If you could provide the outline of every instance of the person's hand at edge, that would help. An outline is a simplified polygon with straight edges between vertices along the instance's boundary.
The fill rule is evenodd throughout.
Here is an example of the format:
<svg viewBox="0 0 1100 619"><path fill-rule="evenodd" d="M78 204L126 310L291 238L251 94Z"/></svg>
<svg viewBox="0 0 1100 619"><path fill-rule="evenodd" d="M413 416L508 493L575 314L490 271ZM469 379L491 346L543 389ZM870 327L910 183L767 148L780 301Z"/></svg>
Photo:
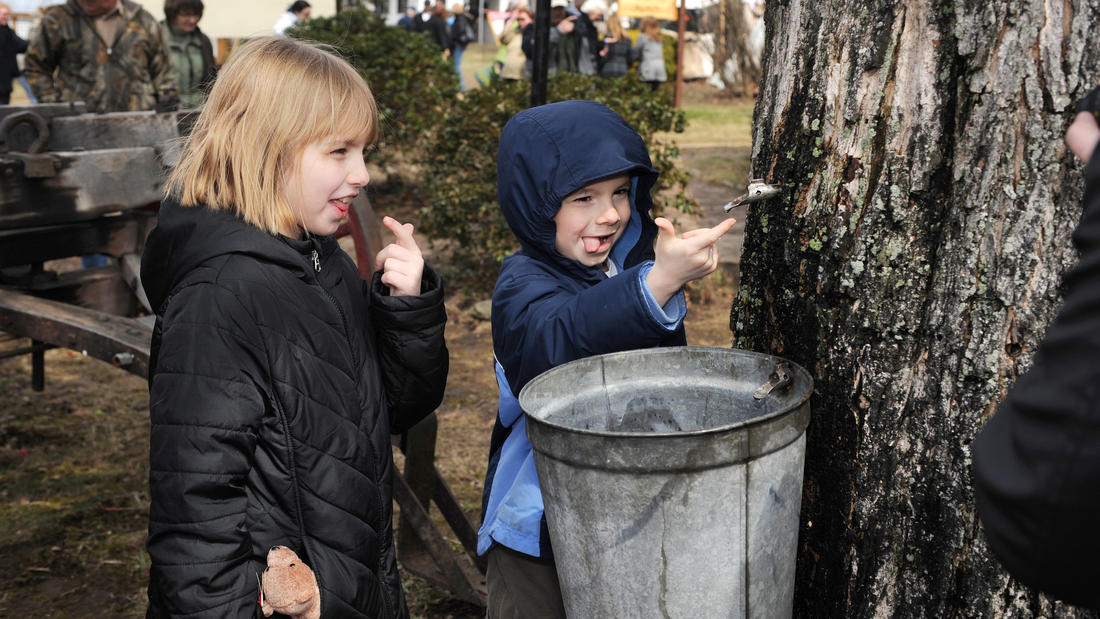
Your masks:
<svg viewBox="0 0 1100 619"><path fill-rule="evenodd" d="M1098 121L1100 117L1100 86L1087 92L1076 107L1077 114L1066 133L1065 140L1068 147L1080 160L1087 164L1100 141L1100 125Z"/></svg>

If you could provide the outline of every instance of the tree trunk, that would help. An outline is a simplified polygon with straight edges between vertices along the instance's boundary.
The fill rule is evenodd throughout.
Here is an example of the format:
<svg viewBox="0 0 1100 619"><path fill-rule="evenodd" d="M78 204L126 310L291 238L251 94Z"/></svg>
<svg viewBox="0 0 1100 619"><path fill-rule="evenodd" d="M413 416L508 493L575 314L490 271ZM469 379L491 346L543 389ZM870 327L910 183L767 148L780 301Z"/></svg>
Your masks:
<svg viewBox="0 0 1100 619"><path fill-rule="evenodd" d="M754 121L753 176L784 185L780 196L752 207L748 216L739 294L730 313L735 346L777 354L805 366L815 377L801 522L796 607L800 616L861 617L924 616L1047 616L1074 612L1013 582L986 549L975 514L970 478L970 442L1028 361L1059 303L1059 277L1077 260L1069 238L1080 214L1081 168L1062 141L1077 100L1100 79L1100 4L1095 0L908 0L769 0L763 78Z"/></svg>

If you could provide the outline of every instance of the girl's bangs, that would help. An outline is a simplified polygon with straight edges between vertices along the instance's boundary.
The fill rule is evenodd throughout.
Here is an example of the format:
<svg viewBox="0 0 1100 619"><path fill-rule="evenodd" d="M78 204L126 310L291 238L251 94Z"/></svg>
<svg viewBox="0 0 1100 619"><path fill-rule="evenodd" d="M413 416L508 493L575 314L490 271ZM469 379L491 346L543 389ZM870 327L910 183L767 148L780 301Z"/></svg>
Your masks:
<svg viewBox="0 0 1100 619"><path fill-rule="evenodd" d="M329 86L327 96L321 92L317 93L312 107L319 113L315 117L318 121L306 137L306 143L334 136L347 140L361 141L367 144L373 144L377 138L377 113L372 95L361 79L356 76L356 81L340 80Z"/></svg>
<svg viewBox="0 0 1100 619"><path fill-rule="evenodd" d="M377 112L374 108L370 93L365 88L360 92L353 91L346 94L339 103L339 107L334 114L335 123L334 130L336 134L349 138L354 138L366 144L373 144L377 138Z"/></svg>

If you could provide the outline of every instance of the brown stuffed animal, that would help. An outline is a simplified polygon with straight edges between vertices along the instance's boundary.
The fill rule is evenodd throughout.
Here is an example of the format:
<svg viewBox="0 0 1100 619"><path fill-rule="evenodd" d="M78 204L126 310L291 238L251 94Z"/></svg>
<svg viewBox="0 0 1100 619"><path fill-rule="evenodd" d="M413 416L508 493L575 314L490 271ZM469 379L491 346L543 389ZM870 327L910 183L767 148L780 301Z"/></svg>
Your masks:
<svg viewBox="0 0 1100 619"><path fill-rule="evenodd" d="M262 576L260 603L263 614L268 617L274 612L282 613L290 616L294 619L320 619L320 597L318 585L313 572L306 564L302 562L294 551L286 547L277 546L270 549L267 558L267 567Z"/></svg>

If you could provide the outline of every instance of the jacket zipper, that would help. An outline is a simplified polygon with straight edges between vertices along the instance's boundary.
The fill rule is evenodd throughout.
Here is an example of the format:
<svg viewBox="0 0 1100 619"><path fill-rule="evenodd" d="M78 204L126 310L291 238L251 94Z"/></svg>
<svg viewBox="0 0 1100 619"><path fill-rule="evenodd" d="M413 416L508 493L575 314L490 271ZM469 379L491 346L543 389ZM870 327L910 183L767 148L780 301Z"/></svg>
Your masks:
<svg viewBox="0 0 1100 619"><path fill-rule="evenodd" d="M337 300L321 282L319 278L315 278L318 286L340 315L345 335L353 362L353 366L356 372L356 377L361 370L359 362L351 336L347 317L343 309ZM315 274L319 274L322 268L318 251L312 248L310 257Z"/></svg>
<svg viewBox="0 0 1100 619"><path fill-rule="evenodd" d="M387 535L379 534L379 561L377 569L380 595L388 617L396 617L393 602L390 598L388 588L384 579L384 570L385 550L389 539ZM337 300L321 282L316 278L318 286L336 309L340 315L354 365L357 384L361 370L350 334L349 326L346 315ZM378 504L377 509L379 514L385 513L382 493L383 482L373 458L370 458L371 476L376 482ZM310 257L315 274L319 274L322 267L318 250L311 249ZM381 525L380 532L386 531L388 527ZM392 535L392 525L389 529L389 534Z"/></svg>

